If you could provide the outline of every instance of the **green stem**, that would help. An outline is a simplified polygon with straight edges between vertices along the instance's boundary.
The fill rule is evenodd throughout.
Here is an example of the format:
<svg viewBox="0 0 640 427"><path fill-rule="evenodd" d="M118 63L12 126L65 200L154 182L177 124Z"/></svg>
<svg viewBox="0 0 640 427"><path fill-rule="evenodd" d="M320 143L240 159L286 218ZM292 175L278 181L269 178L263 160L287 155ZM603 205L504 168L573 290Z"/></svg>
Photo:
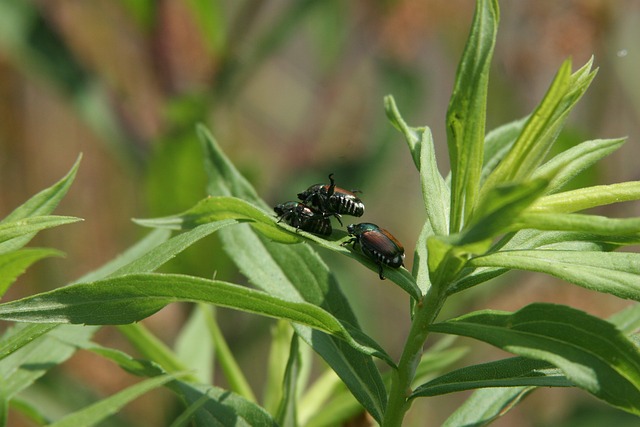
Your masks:
<svg viewBox="0 0 640 427"><path fill-rule="evenodd" d="M231 390L252 402L258 402L247 380L232 354L212 312L207 310L207 315L206 320L208 329L214 344L215 352L221 367L230 386Z"/></svg>
<svg viewBox="0 0 640 427"><path fill-rule="evenodd" d="M422 300L417 306L407 340L397 368L392 378L388 401L382 425L386 427L400 427L405 414L411 405L407 398L411 392L411 384L414 378L416 369L422 356L423 347L429 333L429 326L434 321L442 306L445 298L436 290L436 286L432 286Z"/></svg>

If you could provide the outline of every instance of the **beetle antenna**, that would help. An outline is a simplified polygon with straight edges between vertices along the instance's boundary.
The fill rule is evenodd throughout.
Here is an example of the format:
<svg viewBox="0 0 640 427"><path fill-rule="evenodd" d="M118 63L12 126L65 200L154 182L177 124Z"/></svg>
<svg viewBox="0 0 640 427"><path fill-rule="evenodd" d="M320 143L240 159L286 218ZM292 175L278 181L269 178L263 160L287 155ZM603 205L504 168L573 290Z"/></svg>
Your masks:
<svg viewBox="0 0 640 427"><path fill-rule="evenodd" d="M329 175L330 185L328 191L328 195L329 197L333 195L334 194L335 186L335 182L333 178L334 173L330 173Z"/></svg>

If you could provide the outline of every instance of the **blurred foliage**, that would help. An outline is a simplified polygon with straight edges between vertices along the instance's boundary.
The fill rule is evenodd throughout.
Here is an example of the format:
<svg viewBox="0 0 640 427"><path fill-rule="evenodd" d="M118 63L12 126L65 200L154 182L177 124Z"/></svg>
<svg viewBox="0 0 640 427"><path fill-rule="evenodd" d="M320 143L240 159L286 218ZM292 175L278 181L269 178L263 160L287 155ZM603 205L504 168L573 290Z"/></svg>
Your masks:
<svg viewBox="0 0 640 427"><path fill-rule="evenodd" d="M0 217L58 178L82 151L85 158L75 183L59 212L87 219L82 225L69 226L66 234L46 231L36 240L67 252L67 260L42 261L21 279L21 286L10 289L9 298L62 285L108 260L143 234L128 218L158 216L186 209L204 196L204 174L194 124L206 122L229 154L267 200L274 203L334 173L342 186L363 190L370 216L390 229L410 248L416 243L405 239L422 222L418 181L405 150L398 149L399 137L386 122L381 97L392 92L410 124L430 124L438 150L445 150L444 117L458 61L473 11L473 2L461 0L295 1L230 0L149 1L0 0ZM625 153L638 149L640 130L640 81L635 77L640 65L640 4L633 1L545 1L503 3L500 32L489 89L488 127L524 116L537 103L562 59L571 56L578 65L594 54L600 74L571 120L558 146L591 137L630 136ZM501 297L500 286L471 291L458 298L462 306L514 309L533 299L564 302L603 316L618 309L619 301L565 286L550 286L533 275L516 299ZM393 287L363 281L363 288L344 290L386 315L362 322L378 326L375 336L391 348L400 348L404 335L406 302ZM233 271L212 237L176 259L168 269L224 279ZM566 394L552 410L533 398L496 425L523 425L522 416L532 425L573 425L575 395ZM252 353L265 344L254 336L265 327L262 321L224 312L233 327L229 340L240 360L252 365ZM634 154L616 154L582 178L608 183L640 178ZM427 399L408 415L415 425L437 425L455 404L441 405L441 399ZM148 322L163 340L172 340L184 317L184 310L164 310ZM70 360L68 387L93 377L80 358ZM144 398L135 409L138 419L158 422L157 403ZM122 379L109 375L97 380L103 390L113 390ZM638 205L627 204L621 214L638 216ZM259 366L255 366L255 384L264 380ZM106 331L101 339L117 340ZM483 346L476 357L486 359Z"/></svg>

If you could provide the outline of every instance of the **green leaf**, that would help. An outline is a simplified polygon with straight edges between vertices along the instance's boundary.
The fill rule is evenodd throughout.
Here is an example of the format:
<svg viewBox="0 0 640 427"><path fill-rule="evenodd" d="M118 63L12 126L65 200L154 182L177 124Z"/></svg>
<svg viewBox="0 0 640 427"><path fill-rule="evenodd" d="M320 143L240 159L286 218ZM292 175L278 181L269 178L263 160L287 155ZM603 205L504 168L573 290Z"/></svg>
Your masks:
<svg viewBox="0 0 640 427"><path fill-rule="evenodd" d="M275 243L256 233L246 225L239 225L220 232L223 248L246 277L256 286L272 295L295 301L304 301L320 306L354 328L358 328L358 322L348 302L341 291L335 278L321 258L306 244L292 246ZM377 420L381 420L386 400L386 391L379 372L371 357L360 352L342 340L294 323L294 329L332 368L341 378L361 403ZM224 155L214 138L201 126L199 131L206 157L205 166L209 175L209 193L216 195L234 195L264 209L269 209L268 205L258 197L253 188ZM397 283L399 274L410 276L405 269L389 271L388 277ZM316 243L331 242L317 238ZM304 237L312 239L311 235Z"/></svg>
<svg viewBox="0 0 640 427"><path fill-rule="evenodd" d="M485 181L488 176L505 157L522 131L529 117L525 117L503 125L487 133L484 143L484 154L483 167L481 177L481 184Z"/></svg>
<svg viewBox="0 0 640 427"><path fill-rule="evenodd" d="M506 388L491 388L478 390L469 398L443 423L443 427L478 427L487 425L506 413L516 405L534 389L533 387L510 387Z"/></svg>
<svg viewBox="0 0 640 427"><path fill-rule="evenodd" d="M290 351L284 375L282 387L282 398L275 418L279 425L283 427L294 427L298 425L297 418L297 383L300 366L299 339L297 335L293 334L291 338Z"/></svg>
<svg viewBox="0 0 640 427"><path fill-rule="evenodd" d="M181 214L162 218L148 219L134 219L135 222L143 226L181 230L187 230L206 223L227 219L244 220L250 220L252 225L264 235L272 240L284 243L296 243L300 241L300 237L295 234L295 229L289 226L290 232L286 232L280 227L276 225L278 221L275 216L264 211L243 200L233 197L208 197Z"/></svg>
<svg viewBox="0 0 640 427"><path fill-rule="evenodd" d="M193 373L199 382L207 384L213 381L214 346L209 331L208 323L213 320L210 306L202 304L197 304L193 309L187 321L182 328L175 341L175 351L177 356Z"/></svg>
<svg viewBox="0 0 640 427"><path fill-rule="evenodd" d="M509 233L493 245L489 252L532 249L537 248L560 250L585 251L609 251L615 248L612 244L618 245L633 244L635 237L622 234L618 236L612 235L597 235L589 232L559 231L543 231L531 229L526 229L513 233ZM454 283L449 286L448 293L452 294L484 282L508 272L508 268L486 267L475 267L466 266L467 271L463 271ZM520 218L529 217L536 214L522 213ZM525 227L524 223L518 226L516 222L513 228ZM558 219L558 228L565 221ZM548 226L549 229L555 226ZM544 228L541 224L539 228Z"/></svg>
<svg viewBox="0 0 640 427"><path fill-rule="evenodd" d="M263 236L274 242L283 243L298 243L303 240L307 240L332 251L341 253L358 261L372 270L378 272L378 266L369 258L359 253L348 250L335 240L329 240L294 228L277 220L276 216L270 215L247 202L238 198L237 197L210 197L199 202L192 208L181 214L162 218L146 219L135 219L137 223L145 226L174 229L190 229L196 226L213 221L231 218L241 221L246 220ZM398 285L415 299L419 299L421 294L412 276L404 269L389 269L385 273L388 278ZM343 232L339 232L343 237L347 234ZM233 251L232 256L238 252Z"/></svg>
<svg viewBox="0 0 640 427"><path fill-rule="evenodd" d="M503 185L494 188L487 193L486 197L479 201L479 205L475 211L467 228L461 232L459 238L456 239L456 245L466 245L486 241L505 231L516 220L517 216L535 201L545 190L548 183L544 180L537 180L524 183Z"/></svg>
<svg viewBox="0 0 640 427"><path fill-rule="evenodd" d="M374 342L368 338L364 344L359 343L338 320L325 310L312 304L301 302L291 302L265 293L229 283L181 275L148 273L122 276L91 283L83 283L60 288L0 305L0 319L18 321L105 325L127 324L141 320L156 312L171 302L184 301L209 303L300 323L336 336L345 340L355 348L367 354L375 355L392 364L391 358L380 349L369 347ZM359 333L357 339L365 341Z"/></svg>
<svg viewBox="0 0 640 427"><path fill-rule="evenodd" d="M612 294L624 298L640 301L640 271L638 267L640 263L640 254L616 252L611 253L579 251L547 250L513 250L511 251L502 251L474 258L469 261L469 265L475 267L497 267L542 272L559 278L591 290Z"/></svg>
<svg viewBox="0 0 640 427"><path fill-rule="evenodd" d="M279 321L271 328L271 337L270 348L266 371L267 378L265 382L263 396L263 407L269 412L275 414L282 399L283 389L283 380L289 355L293 330L289 322Z"/></svg>
<svg viewBox="0 0 640 427"><path fill-rule="evenodd" d="M584 239L600 242L604 242L619 245L640 243L640 218L614 219L601 216L578 214L532 213L522 213L511 227L515 230L520 229L555 230L560 231L566 231L585 234ZM579 236L567 234L564 236L578 240Z"/></svg>
<svg viewBox="0 0 640 427"><path fill-rule="evenodd" d="M31 248L13 251L8 253L0 253L0 297L2 297L11 285L19 276L25 272L28 267L37 261L44 258L54 256L63 256L62 252L51 249L42 249Z"/></svg>
<svg viewBox="0 0 640 427"><path fill-rule="evenodd" d="M161 366L154 362L144 359L136 359L121 351L116 349L104 347L91 341L84 343L78 343L78 347L92 352L98 355L108 359L115 363L127 372L137 376L148 377L155 377L166 373Z"/></svg>
<svg viewBox="0 0 640 427"><path fill-rule="evenodd" d="M449 231L448 219L449 215L450 191L438 168L435 156L435 149L431 131L428 127L416 128L410 128L402 119L392 96L385 96L385 109L392 124L403 134L411 152L415 165L420 173L423 197L428 219L436 235L447 235Z"/></svg>
<svg viewBox="0 0 640 427"><path fill-rule="evenodd" d="M269 205L260 198L254 188L236 168L224 154L216 140L206 127L201 124L197 126L197 130L205 156L205 169L209 177L208 184L208 193L214 196L233 196L247 201L261 209L266 211L271 209Z"/></svg>
<svg viewBox="0 0 640 427"><path fill-rule="evenodd" d="M407 143L415 165L418 170L422 169L420 166L421 146L421 134L427 129L424 127L416 128L408 126L402 117L397 107L394 97L391 95L384 96L384 104L387 117L392 125L403 134Z"/></svg>
<svg viewBox="0 0 640 427"><path fill-rule="evenodd" d="M514 313L486 310L473 313L430 326L432 331L467 336L487 342L502 349L524 357L548 362L559 368L568 380L611 405L635 414L640 414L640 353L633 343L610 323L581 311L565 306L542 303L534 303Z"/></svg>
<svg viewBox="0 0 640 427"><path fill-rule="evenodd" d="M157 388L174 379L175 375L164 375L142 381L115 394L101 400L96 403L66 416L50 425L50 427L65 427L88 426L93 426L119 411L120 409L133 400L150 391Z"/></svg>
<svg viewBox="0 0 640 427"><path fill-rule="evenodd" d="M48 216L35 216L9 222L4 222L0 224L0 243L19 237L31 236L37 232L49 228L81 221L83 220L75 217L47 215ZM8 252L4 246L2 249L5 253ZM16 250L12 248L9 250Z"/></svg>
<svg viewBox="0 0 640 427"><path fill-rule="evenodd" d="M160 229L153 231L129 248L124 252L97 269L90 272L72 282L72 283L89 282L99 280L114 274L136 260L147 256L151 256L152 251L162 243L168 240L171 234L169 230ZM139 269L138 272L142 272L146 270ZM155 267L151 270L145 271L154 271ZM147 268L151 267L149 264Z"/></svg>
<svg viewBox="0 0 640 427"><path fill-rule="evenodd" d="M27 332L21 332L25 330L18 327L12 329L11 335L3 337L3 341L9 339L14 343L20 344L19 348L9 352L7 356L3 358L0 364L0 376L4 381L3 385L5 397L9 399L29 386L52 368L62 363L74 354L77 348L73 343L83 342L89 339L96 330L96 327L85 327L64 325L52 328L48 325L34 325L34 328L26 327ZM26 345L24 341L29 341Z"/></svg>
<svg viewBox="0 0 640 427"><path fill-rule="evenodd" d="M456 74L456 78L446 117L447 135L452 179L451 188L451 213L450 232L454 233L460 231L475 205L478 193L483 161L483 151L485 131L487 89L490 65L496 38L499 16L499 8L496 0L478 1L469 37Z"/></svg>
<svg viewBox="0 0 640 427"><path fill-rule="evenodd" d="M32 424L37 426L50 424L51 421L44 413L41 402L30 402L18 397L11 398L10 404L11 410L21 414L25 419L30 420ZM2 425L6 425L6 419Z"/></svg>
<svg viewBox="0 0 640 427"><path fill-rule="evenodd" d="M415 279L418 286L420 286L420 292L425 296L432 284L429 274L429 256L427 240L434 235L430 221L426 221L424 224L417 241L414 253L414 259L412 269L412 274Z"/></svg>
<svg viewBox="0 0 640 427"><path fill-rule="evenodd" d="M236 224L237 221L230 219L213 222L198 226L193 229L175 236L170 239L159 244L138 257L131 259L129 263L118 268L109 275L112 277L131 273L146 272L150 272L155 270L198 241L227 226Z"/></svg>
<svg viewBox="0 0 640 427"><path fill-rule="evenodd" d="M1 221L0 224L7 222L14 222L23 219L36 216L44 216L50 214L57 207L59 203L66 194L71 185L74 180L82 158L80 154L69 172L59 181L50 187L41 191L32 197L23 204L17 208Z"/></svg>
<svg viewBox="0 0 640 427"><path fill-rule="evenodd" d="M635 303L609 317L608 321L616 326L621 331L626 334L630 334L635 332L640 329L640 304Z"/></svg>
<svg viewBox="0 0 640 427"><path fill-rule="evenodd" d="M465 347L453 347L455 348L435 349L431 348L423 354L416 369L414 378L412 382L412 389L418 387L420 383L432 378L444 369L461 360L469 351L469 349ZM444 339L451 338L455 339L457 337L449 336ZM384 379L389 379L388 374Z"/></svg>
<svg viewBox="0 0 640 427"><path fill-rule="evenodd" d="M416 388L409 398L426 397L473 389L493 387L519 387L523 386L562 387L574 387L572 383L565 378L561 371L544 361L516 357L488 363L474 365L455 370L426 383Z"/></svg>
<svg viewBox="0 0 640 427"><path fill-rule="evenodd" d="M187 404L192 405L198 401L192 424L198 427L221 426L254 426L277 427L277 424L265 410L256 404L251 402L232 392L212 386L188 383L178 380L167 385L172 389L180 394ZM203 404L202 398L206 399Z"/></svg>
<svg viewBox="0 0 640 427"><path fill-rule="evenodd" d="M0 340L0 360L1 360L45 334L58 326L54 324L18 324L8 329Z"/></svg>
<svg viewBox="0 0 640 427"><path fill-rule="evenodd" d="M633 181L607 185L595 186L548 195L537 200L528 210L533 213L566 213L579 211L599 206L628 201L640 200L640 181Z"/></svg>
<svg viewBox="0 0 640 427"><path fill-rule="evenodd" d="M120 325L116 328L144 358L156 364L169 373L186 372L188 369L169 347L140 323L133 323L135 324ZM194 374L184 379L190 382L198 382Z"/></svg>
<svg viewBox="0 0 640 427"><path fill-rule="evenodd" d="M584 142L576 146L572 147L557 155L546 163L539 167L532 176L533 179L537 178L541 178L549 180L548 193L555 193L577 175L583 171L622 146L626 139L624 138L616 139L601 139Z"/></svg>
<svg viewBox="0 0 640 427"><path fill-rule="evenodd" d="M486 180L481 191L481 197L493 188L504 183L519 182L529 179L536 169L544 160L557 137L570 111L586 90L596 73L590 71L592 60L575 73L571 75L571 61L567 60L563 63L543 100L528 120L520 135L509 152Z"/></svg>

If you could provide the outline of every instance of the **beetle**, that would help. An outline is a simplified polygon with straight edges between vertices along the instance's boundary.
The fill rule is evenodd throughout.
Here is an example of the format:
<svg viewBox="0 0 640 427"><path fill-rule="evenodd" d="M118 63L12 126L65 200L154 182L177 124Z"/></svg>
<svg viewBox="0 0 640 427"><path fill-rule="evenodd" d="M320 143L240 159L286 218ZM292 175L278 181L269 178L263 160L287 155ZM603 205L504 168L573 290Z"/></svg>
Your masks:
<svg viewBox="0 0 640 427"><path fill-rule="evenodd" d="M360 223L347 225L347 232L352 238L342 243L342 246L352 243L355 250L358 245L362 253L373 261L379 268L378 272L381 280L385 279L383 272L383 264L393 268L398 268L403 265L405 256L402 244L389 232L372 223Z"/></svg>
<svg viewBox="0 0 640 427"><path fill-rule="evenodd" d="M332 232L331 221L328 216L302 203L294 201L289 201L276 205L274 208L275 213L279 216L278 222L284 221L291 226L296 228L296 231L301 230L316 234L329 236Z"/></svg>
<svg viewBox="0 0 640 427"><path fill-rule="evenodd" d="M310 187L297 195L302 202L324 213L335 217L342 226L341 214L345 214L357 217L364 215L365 205L356 195L357 190L350 191L336 186L332 174L329 175L330 184L317 184Z"/></svg>

